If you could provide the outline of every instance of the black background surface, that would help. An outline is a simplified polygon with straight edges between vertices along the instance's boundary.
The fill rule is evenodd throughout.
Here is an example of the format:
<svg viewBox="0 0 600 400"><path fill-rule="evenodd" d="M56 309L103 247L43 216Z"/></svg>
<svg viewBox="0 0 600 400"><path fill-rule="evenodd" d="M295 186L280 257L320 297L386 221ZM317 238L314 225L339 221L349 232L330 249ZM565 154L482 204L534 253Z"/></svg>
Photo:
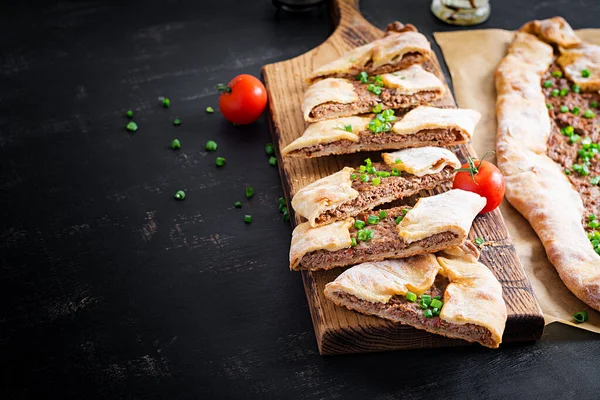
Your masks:
<svg viewBox="0 0 600 400"><path fill-rule="evenodd" d="M259 76L261 65L294 57L320 44L334 30L326 7L304 15L275 14L270 1L101 1L46 2L4 2L0 8L0 312L0 398L329 398L385 399L398 398L599 398L598 357L600 343L594 335L563 326L549 326L542 342L506 346L495 352L476 346L458 348L330 357L319 356L300 276L287 270L290 228L277 211L277 199L283 194L276 169L268 164L263 145L271 140L265 116L251 126L233 127L218 114L205 114L206 105L218 109L214 86L244 72ZM600 4L596 1L492 1L492 18L481 27L514 29L530 19L564 15L574 28L599 27ZM423 33L455 29L436 20L429 10L429 0L363 0L364 16L379 28L396 19L415 24ZM125 110L132 109L140 129L132 135L125 130ZM203 144L211 138L219 144L217 153L205 153ZM157 101L159 96L169 96L173 107L164 110ZM244 186L252 185L257 193L250 201L244 198ZM187 200L177 203L172 195L181 188L187 192ZM227 157L227 165L221 170L214 165L216 155ZM183 145L180 151L169 150L170 141L177 137ZM243 214L253 214L253 223L244 225ZM180 127L171 125L175 115L183 119ZM244 202L242 210L232 207L237 200Z"/></svg>

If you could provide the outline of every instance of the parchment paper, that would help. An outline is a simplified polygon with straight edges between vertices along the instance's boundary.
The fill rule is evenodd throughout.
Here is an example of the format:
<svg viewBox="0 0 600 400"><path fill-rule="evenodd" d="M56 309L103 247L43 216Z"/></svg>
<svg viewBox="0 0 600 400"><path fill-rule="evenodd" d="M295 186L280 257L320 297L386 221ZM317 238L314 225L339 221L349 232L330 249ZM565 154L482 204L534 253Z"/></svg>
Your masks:
<svg viewBox="0 0 600 400"><path fill-rule="evenodd" d="M478 155L483 155L486 151L495 150L496 124L495 104L496 96L493 76L498 64L504 56L513 37L513 33L505 30L490 29L449 32L437 32L434 36L441 49L452 78L456 101L460 107L474 109L482 113L482 118L476 129L472 143ZM539 303L544 313L546 325L555 322L559 322L594 332L600 333L600 313L587 306L571 293L562 282L552 264L548 261L543 247L537 236L525 218L520 215L505 199L501 205L501 210L521 261L531 282ZM600 44L600 29L586 29L576 32L583 41ZM588 322L581 324L574 324L573 314L581 310L587 310L589 317Z"/></svg>

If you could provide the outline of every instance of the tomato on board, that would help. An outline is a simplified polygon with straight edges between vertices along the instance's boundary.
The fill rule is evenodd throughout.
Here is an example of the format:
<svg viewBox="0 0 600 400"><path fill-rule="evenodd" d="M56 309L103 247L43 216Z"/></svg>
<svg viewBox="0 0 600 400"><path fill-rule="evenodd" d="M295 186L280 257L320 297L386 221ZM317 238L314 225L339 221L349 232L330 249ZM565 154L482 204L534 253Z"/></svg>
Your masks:
<svg viewBox="0 0 600 400"><path fill-rule="evenodd" d="M480 213L481 214L489 212L497 208L503 199L505 191L505 185L504 178L499 169L493 164L487 161L469 159L467 163L463 164L460 170L456 173L453 184L453 189L460 189L476 193L486 198L487 202L485 206Z"/></svg>
<svg viewBox="0 0 600 400"><path fill-rule="evenodd" d="M236 124L249 124L257 120L264 111L267 103L267 95L265 87L260 80L251 75L245 74L241 74L232 79L228 85L217 84L217 89L221 94L219 101L219 108L224 117L229 121Z"/></svg>

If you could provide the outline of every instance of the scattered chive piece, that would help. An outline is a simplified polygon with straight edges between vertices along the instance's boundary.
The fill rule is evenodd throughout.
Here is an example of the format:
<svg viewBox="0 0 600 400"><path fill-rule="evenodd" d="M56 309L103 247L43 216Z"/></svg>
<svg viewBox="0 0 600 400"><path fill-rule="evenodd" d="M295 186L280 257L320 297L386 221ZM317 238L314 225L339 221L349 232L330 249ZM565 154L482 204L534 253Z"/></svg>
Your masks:
<svg viewBox="0 0 600 400"><path fill-rule="evenodd" d="M349 124L344 126L344 130L348 132L352 132L352 125Z"/></svg>
<svg viewBox="0 0 600 400"><path fill-rule="evenodd" d="M180 200L184 200L186 196L185 192L183 190L179 190L175 193L174 197L175 199Z"/></svg>
<svg viewBox="0 0 600 400"><path fill-rule="evenodd" d="M270 157L269 159L269 163L272 167L273 166L277 165L277 161L276 157Z"/></svg>
<svg viewBox="0 0 600 400"><path fill-rule="evenodd" d="M381 87L374 84L369 84L367 88L368 91L375 94L376 95L380 95L382 91Z"/></svg>
<svg viewBox="0 0 600 400"><path fill-rule="evenodd" d="M372 184L373 186L377 186L381 183L381 179L380 177L376 177L372 179Z"/></svg>
<svg viewBox="0 0 600 400"><path fill-rule="evenodd" d="M393 176L400 176L400 172L397 168L393 168L391 174Z"/></svg>
<svg viewBox="0 0 600 400"><path fill-rule="evenodd" d="M435 296L434 295L434 299L441 300L441 296L439 295Z"/></svg>
<svg viewBox="0 0 600 400"><path fill-rule="evenodd" d="M557 70L553 71L552 71L551 75L554 77L559 78L561 78L563 74L562 73L561 71Z"/></svg>
<svg viewBox="0 0 600 400"><path fill-rule="evenodd" d="M543 85L546 88L552 87L553 83L551 80L548 80L544 82Z"/></svg>
<svg viewBox="0 0 600 400"><path fill-rule="evenodd" d="M581 72L581 76L585 78L588 78L590 75L590 73L588 69L583 69Z"/></svg>
<svg viewBox="0 0 600 400"><path fill-rule="evenodd" d="M566 96L568 94L569 90L568 88L564 88L560 90L559 95L562 97Z"/></svg>
<svg viewBox="0 0 600 400"><path fill-rule="evenodd" d="M546 106L548 110L552 110L553 108L552 104L548 103L547 102Z"/></svg>
<svg viewBox="0 0 600 400"><path fill-rule="evenodd" d="M441 309L439 308L432 308L432 314L435 316L439 316L441 312Z"/></svg>
<svg viewBox="0 0 600 400"><path fill-rule="evenodd" d="M589 119L594 118L594 114L591 110L587 110L583 113L583 117L587 119Z"/></svg>
<svg viewBox="0 0 600 400"><path fill-rule="evenodd" d="M135 122L131 121L126 125L126 129L131 132L134 132L138 130L138 126Z"/></svg>
<svg viewBox="0 0 600 400"><path fill-rule="evenodd" d="M420 299L417 304L418 304L420 308L425 309L429 308L428 307L428 303L427 305L423 300L424 299Z"/></svg>
<svg viewBox="0 0 600 400"><path fill-rule="evenodd" d="M356 179L357 175L354 173L350 175L351 179L354 180Z"/></svg>
<svg viewBox="0 0 600 400"><path fill-rule="evenodd" d="M421 297L421 299L427 306L428 308L430 305L432 300L431 295L423 294Z"/></svg>
<svg viewBox="0 0 600 400"><path fill-rule="evenodd" d="M209 113L214 113L214 109L212 107L208 106L207 108L206 106L206 112Z"/></svg>
<svg viewBox="0 0 600 400"><path fill-rule="evenodd" d="M401 216L399 216L395 219L395 223L398 224L403 220L403 216L399 215Z"/></svg>
<svg viewBox="0 0 600 400"><path fill-rule="evenodd" d="M593 185L598 185L600 182L600 174L599 176L591 177L590 179L590 183Z"/></svg>
<svg viewBox="0 0 600 400"><path fill-rule="evenodd" d="M559 89L553 89L551 92L551 96L555 97L559 95L560 92Z"/></svg>
<svg viewBox="0 0 600 400"><path fill-rule="evenodd" d="M564 172L566 175L571 175L572 173L573 172L569 169L565 169Z"/></svg>
<svg viewBox="0 0 600 400"><path fill-rule="evenodd" d="M365 224L365 222L361 220L356 220L354 226L355 228L360 229L364 228Z"/></svg>
<svg viewBox="0 0 600 400"><path fill-rule="evenodd" d="M574 127L569 125L570 126L565 127L564 130L565 135L569 136L573 134L574 132Z"/></svg>
<svg viewBox="0 0 600 400"><path fill-rule="evenodd" d="M559 107L561 108L559 109L561 113L565 113L569 111L569 108L567 106L563 105Z"/></svg>
<svg viewBox="0 0 600 400"><path fill-rule="evenodd" d="M424 317L427 318L431 318L433 317L433 313L431 309L425 309L423 312Z"/></svg>
<svg viewBox="0 0 600 400"><path fill-rule="evenodd" d="M582 323L588 320L588 313L585 311L579 311L573 316L576 322L578 323Z"/></svg>
<svg viewBox="0 0 600 400"><path fill-rule="evenodd" d="M169 108L171 103L169 98L163 98L162 103L163 107L168 108Z"/></svg>
<svg viewBox="0 0 600 400"><path fill-rule="evenodd" d="M285 210L287 210L286 202L284 197L280 197L278 201L279 203L279 211L282 212Z"/></svg>
<svg viewBox="0 0 600 400"><path fill-rule="evenodd" d="M365 174L361 174L359 177L360 180L364 182L368 182L369 180L369 176Z"/></svg>
<svg viewBox="0 0 600 400"><path fill-rule="evenodd" d="M216 157L216 165L220 167L224 166L226 162L226 159L222 157Z"/></svg>
<svg viewBox="0 0 600 400"><path fill-rule="evenodd" d="M252 216L250 215L245 215L244 218L245 223L251 223L252 221Z"/></svg>
<svg viewBox="0 0 600 400"><path fill-rule="evenodd" d="M391 173L386 171L377 171L376 174L378 177L387 177L391 176Z"/></svg>
<svg viewBox="0 0 600 400"><path fill-rule="evenodd" d="M574 107L571 112L573 113L571 114L578 115L580 111L580 108L578 107Z"/></svg>
<svg viewBox="0 0 600 400"><path fill-rule="evenodd" d="M357 246L357 242L356 238L352 237L354 238L351 238L351 247L353 247Z"/></svg>
<svg viewBox="0 0 600 400"><path fill-rule="evenodd" d="M173 122L173 123L175 126L179 126L181 123L181 119L177 117L176 117Z"/></svg>
<svg viewBox="0 0 600 400"><path fill-rule="evenodd" d="M357 80L361 81L361 83L367 83L369 77L366 71L361 71L356 77Z"/></svg>
<svg viewBox="0 0 600 400"><path fill-rule="evenodd" d="M234 203L234 207L236 208L240 208L242 207L242 203L238 201Z"/></svg>
<svg viewBox="0 0 600 400"><path fill-rule="evenodd" d="M571 89L574 93L579 94L580 92L580 86L576 84L574 84Z"/></svg>
<svg viewBox="0 0 600 400"><path fill-rule="evenodd" d="M366 166L362 165L359 167L359 172L366 172Z"/></svg>
<svg viewBox="0 0 600 400"><path fill-rule="evenodd" d="M402 213L403 216L405 216L408 212L410 210L406 209L402 209L401 213Z"/></svg>
<svg viewBox="0 0 600 400"><path fill-rule="evenodd" d="M594 108L598 108L598 106L599 106L597 101L594 101L590 102L590 107Z"/></svg>
<svg viewBox="0 0 600 400"><path fill-rule="evenodd" d="M370 174L375 174L377 172L375 168L376 167L370 166L368 167L367 168L367 172Z"/></svg>
<svg viewBox="0 0 600 400"><path fill-rule="evenodd" d="M387 216L387 212L383 210L381 212L380 210L379 217L381 219L386 218Z"/></svg>
<svg viewBox="0 0 600 400"><path fill-rule="evenodd" d="M250 199L254 194L254 189L252 187L248 186L247 188L246 186L245 192L246 198Z"/></svg>
<svg viewBox="0 0 600 400"><path fill-rule="evenodd" d="M405 296L407 300L407 301L411 302L415 302L417 299L417 295L415 293L408 291Z"/></svg>
<svg viewBox="0 0 600 400"><path fill-rule="evenodd" d="M479 246L483 244L484 243L484 239L480 237L477 237L474 241L476 245L480 245Z"/></svg>
<svg viewBox="0 0 600 400"><path fill-rule="evenodd" d="M368 219L367 217L367 222L372 225L374 225L378 223L380 219L379 218L378 216L374 215L369 215Z"/></svg>
<svg viewBox="0 0 600 400"><path fill-rule="evenodd" d="M174 139L171 144L171 148L174 149L179 149L181 148L181 144L179 140L178 139Z"/></svg>
<svg viewBox="0 0 600 400"><path fill-rule="evenodd" d="M128 118L132 118L133 116L133 112L132 110L128 110L126 113L126 115Z"/></svg>
<svg viewBox="0 0 600 400"><path fill-rule="evenodd" d="M210 140L206 142L205 149L208 151L216 151L217 149L217 143L214 141Z"/></svg>
<svg viewBox="0 0 600 400"><path fill-rule="evenodd" d="M274 152L274 147L272 143L267 143L265 146L265 150L267 155L274 155L275 151Z"/></svg>
<svg viewBox="0 0 600 400"><path fill-rule="evenodd" d="M437 299L433 298L430 305L433 308L438 308L438 309L442 307L443 306L443 302L441 300Z"/></svg>
<svg viewBox="0 0 600 400"><path fill-rule="evenodd" d="M372 112L376 114L378 114L382 112L382 108L381 103L378 103L377 105L373 107Z"/></svg>
<svg viewBox="0 0 600 400"><path fill-rule="evenodd" d="M574 134L570 136L569 141L572 143L576 143L581 139L580 135Z"/></svg>

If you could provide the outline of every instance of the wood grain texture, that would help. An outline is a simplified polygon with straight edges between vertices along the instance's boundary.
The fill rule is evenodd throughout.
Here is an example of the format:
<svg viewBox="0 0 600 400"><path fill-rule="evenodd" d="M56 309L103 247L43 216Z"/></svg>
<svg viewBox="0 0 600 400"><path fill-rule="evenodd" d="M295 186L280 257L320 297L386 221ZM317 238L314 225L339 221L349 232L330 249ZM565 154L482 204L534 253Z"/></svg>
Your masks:
<svg viewBox="0 0 600 400"><path fill-rule="evenodd" d="M320 46L294 59L264 66L262 72L269 95L270 126L274 142L279 150L303 133L306 127L300 109L305 89L304 78L315 68L338 57L347 50L381 37L384 33L367 22L358 11L358 0L335 0L332 9L333 17L338 23L338 27L330 38ZM322 295L324 286L336 278L344 269L336 269L331 271L301 272L319 349L321 354L336 354L416 348L465 345L464 341L445 338L378 318L364 315L336 306ZM530 284L519 261L500 212L496 211L477 217L468 238L484 237L489 243L482 251L481 261L490 268L502 284L508 311L508 318L503 342L528 341L540 338L544 325L543 317ZM285 194L288 204L296 191L310 182L335 172L347 165L357 166L368 156L378 159L377 153L363 153L351 155L327 157L307 160L283 158L278 154L279 167ZM444 80L438 60L435 57L423 66ZM461 161L465 161L468 155L476 155L471 147L461 145L454 148ZM446 96L434 105L440 107L456 107L452 94L447 87ZM433 191L423 191L421 195L431 195L449 189L443 186ZM302 221L292 213L292 222L294 226Z"/></svg>

